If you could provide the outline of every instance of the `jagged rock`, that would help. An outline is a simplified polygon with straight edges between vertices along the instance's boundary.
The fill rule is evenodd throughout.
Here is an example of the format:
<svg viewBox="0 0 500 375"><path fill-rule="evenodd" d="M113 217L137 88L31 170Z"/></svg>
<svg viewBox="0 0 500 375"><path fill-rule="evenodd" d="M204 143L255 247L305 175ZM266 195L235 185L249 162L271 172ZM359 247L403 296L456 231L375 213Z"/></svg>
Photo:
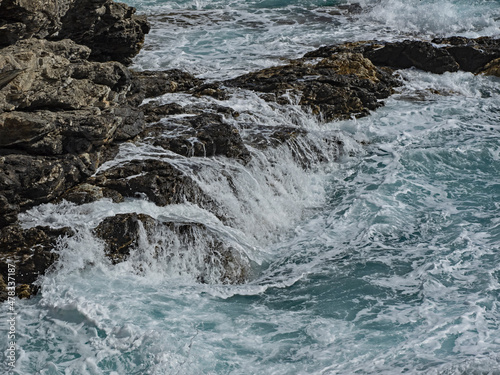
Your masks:
<svg viewBox="0 0 500 375"><path fill-rule="evenodd" d="M386 43L384 47L367 52L365 56L371 60L376 65L388 66L397 69L403 69L413 67L434 73L443 73L447 71L458 71L460 67L453 57L445 48L437 48L428 42L406 40L402 42Z"/></svg>
<svg viewBox="0 0 500 375"><path fill-rule="evenodd" d="M481 70L491 61L500 57L500 39L495 39L488 37L484 37L473 39L462 37L451 37L449 38L443 38L435 39L431 42L438 44L445 45L445 49L454 57L455 61L459 64L460 70L476 73Z"/></svg>
<svg viewBox="0 0 500 375"><path fill-rule="evenodd" d="M75 0L2 0L0 3L0 46L12 45L20 39L35 37L38 38L44 38L57 32L61 25L60 18L68 9Z"/></svg>
<svg viewBox="0 0 500 375"><path fill-rule="evenodd" d="M115 62L103 63L92 63L85 60L91 51L86 47L78 45L69 40L54 42L33 39L28 41L20 41L15 45L4 48L0 57L0 71L5 72L16 70L23 70L0 91L0 111L51 109L58 110L72 110L91 107L96 107L104 109L124 102L131 84L131 75L123 65Z"/></svg>
<svg viewBox="0 0 500 375"><path fill-rule="evenodd" d="M151 201L161 206L182 203L186 201L206 206L211 200L196 183L193 179L172 164L167 161L154 159L148 159L144 160L135 160L110 168L87 180L88 183L99 187L108 188L116 191L124 197L132 197L145 196Z"/></svg>
<svg viewBox="0 0 500 375"><path fill-rule="evenodd" d="M115 3L111 0L1 0L0 5L0 46L5 46L13 44L22 39L38 38L71 39L78 43L91 47L91 58L98 61L117 61L128 64L139 51L150 28L145 16L135 16L135 8L119 3Z"/></svg>
<svg viewBox="0 0 500 375"><path fill-rule="evenodd" d="M181 155L189 157L194 156L208 157L220 155L237 159L244 163L250 162L251 155L245 146L237 129L233 126L223 120L222 115L206 113L199 116L170 119L159 123L146 129L142 136L145 141L156 146L160 146Z"/></svg>
<svg viewBox="0 0 500 375"><path fill-rule="evenodd" d="M100 200L104 198L110 198L113 202L118 203L123 201L123 196L117 192L113 190L106 188L95 186L87 183L83 183L72 188L64 193L60 198L77 204L82 204L94 202Z"/></svg>
<svg viewBox="0 0 500 375"><path fill-rule="evenodd" d="M268 94L264 96L266 100L273 100L283 104L297 102L326 121L351 118L353 116L363 116L382 105L380 100L389 96L393 87L399 85L398 81L385 71L376 67L359 53L337 53L317 62L311 62L307 59L297 60L288 65L269 68L255 73L247 74L225 82L229 86L235 86Z"/></svg>
<svg viewBox="0 0 500 375"><path fill-rule="evenodd" d="M145 124L143 112L128 105L128 96L132 81L130 72L118 62L102 63L92 63L85 60L91 50L68 40L53 42L42 40L29 40L4 48L0 57L0 71L7 72L17 70L19 74L12 74L0 92L0 156L0 205L1 209L0 227L13 222L18 212L34 205L51 201L68 189L78 184L95 172L96 168L113 154L105 150L113 143L130 139L143 131Z"/></svg>
<svg viewBox="0 0 500 375"><path fill-rule="evenodd" d="M16 271L15 277L16 287L16 295L25 298L32 294L36 293L38 288L33 284L39 276L45 273L58 257L53 251L59 238L74 235L73 231L68 228L54 229L47 227L36 227L28 229L23 229L16 225L12 225L0 229L0 273L5 283L8 279L8 268L7 263L14 264ZM0 301L4 300L6 296L1 293L1 285L0 287Z"/></svg>
<svg viewBox="0 0 500 375"><path fill-rule="evenodd" d="M165 267L168 267L168 263L182 260L185 270L195 275L199 282L218 282L228 284L238 284L247 280L249 275L249 260L236 252L234 248L223 243L217 236L204 225L199 223L186 223L164 222L158 221L147 215L131 213L129 214L121 214L106 218L96 228L94 232L98 237L104 240L106 254L115 264L128 259L138 253L140 254L154 249L152 257L156 262L166 262ZM145 249L141 244L141 240L147 244Z"/></svg>
<svg viewBox="0 0 500 375"><path fill-rule="evenodd" d="M484 69L481 73L485 75L490 75L498 77L500 77L500 58L496 59L487 64Z"/></svg>
<svg viewBox="0 0 500 375"><path fill-rule="evenodd" d="M61 19L61 27L57 36L60 39L68 38L91 48L90 59L97 61L117 61L127 65L131 63L133 57L138 54L144 42L144 38L151 28L145 16L135 16L135 8L122 3L116 3L111 0L81 0L74 3Z"/></svg>
<svg viewBox="0 0 500 375"><path fill-rule="evenodd" d="M181 71L177 69L171 69L173 70L159 71L149 71L133 72L134 79L138 82L141 91L145 98L149 98L159 96L168 93L181 92L190 90L202 84L203 80L196 78L192 75L186 72Z"/></svg>
<svg viewBox="0 0 500 375"><path fill-rule="evenodd" d="M83 154L79 156L69 154L58 157L48 157L17 154L0 155L0 207L2 211L0 217L0 227L15 222L18 212L39 204L49 202L59 196L71 187L81 182L95 172L97 161L91 160L89 154Z"/></svg>

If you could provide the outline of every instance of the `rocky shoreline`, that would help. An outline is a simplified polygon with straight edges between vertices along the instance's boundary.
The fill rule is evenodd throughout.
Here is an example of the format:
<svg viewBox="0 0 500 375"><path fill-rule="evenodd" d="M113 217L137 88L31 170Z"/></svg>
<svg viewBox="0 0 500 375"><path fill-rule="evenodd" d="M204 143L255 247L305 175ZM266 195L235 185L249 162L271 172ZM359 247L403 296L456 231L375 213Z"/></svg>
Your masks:
<svg viewBox="0 0 500 375"><path fill-rule="evenodd" d="M108 0L58 0L22 2L2 0L0 7L0 301L7 298L7 263L16 263L16 294L23 299L37 292L36 278L48 270L58 257L53 250L61 237L74 235L73 229L41 227L23 229L17 221L18 214L38 205L66 200L79 205L107 198L117 202L140 195L159 206L190 202L206 209L223 221L230 219L192 178L168 160L149 159L128 161L103 170L98 169L117 155L119 147L126 142L147 144L187 157L205 157L228 158L246 166L252 159L251 148L263 149L293 142L308 132L296 124L284 127L249 124L242 133L233 125L240 115L228 106L213 104L209 106L183 105L174 102L165 104L155 98L168 93L181 93L194 97L211 97L222 103L231 96L231 89L251 90L265 100L280 105L299 105L323 122L365 116L380 107L401 83L395 70L412 67L437 74L460 71L500 76L500 40L485 37L474 39L454 37L429 41L409 40L388 43L376 41L357 42L322 47L284 65L266 69L221 82L209 82L178 70L135 72L126 67L140 50L150 27L146 17L135 15L135 8ZM243 283L248 277L250 262L237 254L201 223L160 222L148 216L131 213L105 218L95 229L94 234L106 244L106 254L114 264L128 258L138 239L138 232L144 230L147 236L160 230L176 234L185 246L192 246L200 234L205 237L206 258L197 265L199 282L204 282L215 261L223 271L218 276L221 283ZM309 165L300 149L296 154L305 169ZM335 148L340 154L342 146L340 141L332 139Z"/></svg>

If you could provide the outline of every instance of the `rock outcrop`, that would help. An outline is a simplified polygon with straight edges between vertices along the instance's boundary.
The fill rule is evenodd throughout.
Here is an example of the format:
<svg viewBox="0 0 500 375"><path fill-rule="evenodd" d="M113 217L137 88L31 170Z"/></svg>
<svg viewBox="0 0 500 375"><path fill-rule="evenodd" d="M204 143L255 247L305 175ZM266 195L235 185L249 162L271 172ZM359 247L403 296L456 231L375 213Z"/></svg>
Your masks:
<svg viewBox="0 0 500 375"><path fill-rule="evenodd" d="M308 56L284 66L279 66L248 74L225 82L226 85L261 92L266 100L272 100L282 104L298 104L315 114L323 120L328 121L364 116L384 104L380 100L388 97L399 83L391 74L374 66L372 62L359 53L343 52L328 55L318 62Z"/></svg>
<svg viewBox="0 0 500 375"><path fill-rule="evenodd" d="M0 229L0 277L6 282L9 280L7 263L14 264L16 271L14 279L16 283L16 294L23 298L27 298L32 294L36 293L37 287L33 284L41 274L42 276L58 257L53 251L56 246L57 242L61 237L72 236L74 233L68 228L55 229L47 227L36 227L29 229L23 229L17 225L13 225ZM2 286L0 282L0 301L6 297L6 285Z"/></svg>
<svg viewBox="0 0 500 375"><path fill-rule="evenodd" d="M231 222L226 213L202 188L190 169L203 168L194 158L212 157L244 164L251 163L256 151L289 145L296 160L307 169L310 153L318 154L316 161L322 161L322 152L313 144L301 143L309 134L296 123L279 127L243 121L239 114L222 103L236 90L252 90L275 106L299 105L322 121L329 121L364 116L378 108L400 83L392 69L416 68L435 73L462 71L500 76L500 40L489 38L472 39L457 37L420 41L381 42L373 41L350 43L322 47L284 65L265 69L222 82L209 82L178 70L133 72L125 67L139 51L149 30L145 16L137 16L133 7L107 0L0 0L0 301L6 297L7 263L15 263L17 267L17 295L27 297L36 291L35 279L48 270L58 256L53 252L60 238L73 235L72 230L43 227L23 229L16 223L18 213L39 204L67 200L81 205L106 198L120 203L126 198L144 198L160 206L190 202L211 212L226 224ZM160 221L148 216L131 213L105 218L93 232L104 241L107 255L115 264L144 254L150 261L180 262L193 271L200 282L242 283L249 278L250 262L219 235L200 223L179 223ZM147 157L99 168L105 162L114 158L123 142L138 142L156 150L167 149L162 158ZM152 99L143 105L143 99L181 92L196 98L209 95L210 101L199 100L187 105L163 98ZM343 143L333 135L326 143L336 155L342 153ZM221 170L219 178L232 187L231 175ZM347 5L346 11L357 12L357 7Z"/></svg>
<svg viewBox="0 0 500 375"><path fill-rule="evenodd" d="M49 38L59 40L68 38L91 49L90 58L97 61L118 61L128 65L143 45L145 35L149 32L149 24L144 16L136 16L134 8L121 3L116 3L110 0L3 0L0 3L0 47L15 44L18 40L36 38L36 39Z"/></svg>
<svg viewBox="0 0 500 375"><path fill-rule="evenodd" d="M0 226L14 222L17 211L51 201L95 172L96 168L106 160L105 146L132 138L141 132L145 125L143 113L139 109L130 106L127 100L132 82L131 74L124 66L116 62L97 63L86 60L90 53L89 48L77 44L70 40L52 41L34 39L27 41L21 41L0 51L0 72L19 71L0 91L0 200L3 210Z"/></svg>
<svg viewBox="0 0 500 375"><path fill-rule="evenodd" d="M422 70L439 74L446 72L455 72L459 70L468 72L477 73L485 70L487 64L500 57L500 40L488 37L482 37L474 39L462 37L451 37L447 38L436 38L431 41L411 40L406 40L399 42L390 42L368 41L325 46L306 54L306 57L327 57L333 54L343 53L347 51L360 53L375 65L389 67L393 69L404 69L413 67Z"/></svg>

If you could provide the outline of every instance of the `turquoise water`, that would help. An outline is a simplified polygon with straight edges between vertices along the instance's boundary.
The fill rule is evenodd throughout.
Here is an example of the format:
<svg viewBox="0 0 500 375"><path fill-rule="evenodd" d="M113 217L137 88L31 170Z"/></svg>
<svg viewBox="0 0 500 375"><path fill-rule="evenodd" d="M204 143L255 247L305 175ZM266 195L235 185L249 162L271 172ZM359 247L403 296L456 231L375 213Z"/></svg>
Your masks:
<svg viewBox="0 0 500 375"><path fill-rule="evenodd" d="M118 204L107 201L78 206L66 203L39 206L20 217L25 225L73 226L79 235L60 244L61 259L55 271L41 280L43 294L18 304L18 374L493 374L500 374L500 79L463 73L435 75L412 70L400 71L405 85L369 118L321 124L297 107L276 107L243 90L235 90L229 100L221 103L242 113L237 121L279 126L294 123L311 130L307 140L321 147L325 161L305 172L294 160L288 147L265 151L252 150L253 162L244 167L231 161L173 158L177 166L201 165L204 169L193 176L235 221L225 225L207 211L188 204L162 207L137 199ZM144 50L135 61L135 68L181 67L211 79L233 76L242 72L282 63L281 57L295 57L324 43L355 39L425 37L458 34L472 36L500 34L499 1L361 1L364 12L351 15L331 1L129 1L142 12L153 15L153 30ZM103 255L103 247L89 232L105 217L124 212L144 212L160 220L199 221L211 227L253 260L255 277L244 285L199 284L190 270L199 249L189 249L192 254L167 263L152 258L148 243L129 260L113 267ZM145 157L172 158L170 154L142 145L124 145L116 162ZM345 153L336 161L324 139L334 136L344 140ZM161 100L202 104L208 99L195 99L178 94L164 96ZM233 176L232 185L218 177L222 168ZM4 308L0 321L6 321Z"/></svg>

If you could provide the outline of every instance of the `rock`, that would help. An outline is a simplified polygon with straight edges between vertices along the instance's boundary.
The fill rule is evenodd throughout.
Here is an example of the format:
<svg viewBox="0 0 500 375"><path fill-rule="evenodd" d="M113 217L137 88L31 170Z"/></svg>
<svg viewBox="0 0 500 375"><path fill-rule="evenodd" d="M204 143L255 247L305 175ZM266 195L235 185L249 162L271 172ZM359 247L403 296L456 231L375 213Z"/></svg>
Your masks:
<svg viewBox="0 0 500 375"><path fill-rule="evenodd" d="M113 190L88 184L89 183L83 183L72 188L64 193L61 197L61 199L78 204L82 204L94 202L102 199L107 198L111 199L113 202L118 203L123 201L123 196L117 192Z"/></svg>
<svg viewBox="0 0 500 375"><path fill-rule="evenodd" d="M134 160L108 169L87 180L87 183L100 187L114 190L124 197L138 197L143 196L160 206L183 203L186 201L201 205L206 207L212 201L196 183L193 179L169 162L164 160L150 159L144 160Z"/></svg>
<svg viewBox="0 0 500 375"><path fill-rule="evenodd" d="M173 103L161 104L156 101L152 101L141 106L140 109L144 112L145 118L148 123L157 122L164 118L171 116L180 115L184 114L189 115L216 114L220 114L226 117L238 118L239 113L231 108L214 104L215 103L208 103L203 102L190 105L182 106L177 103Z"/></svg>
<svg viewBox="0 0 500 375"><path fill-rule="evenodd" d="M79 157L75 155L65 155L61 157L47 157L18 154L0 155L0 206L2 210L0 217L0 227L14 222L19 212L39 204L49 202L62 194L71 187L81 182L95 172L96 162L88 159L83 154Z"/></svg>
<svg viewBox="0 0 500 375"><path fill-rule="evenodd" d="M321 119L327 121L363 116L382 105L380 100L389 96L393 88L400 83L387 72L376 67L359 53L337 53L317 62L311 61L307 58L294 61L288 65L269 68L255 73L247 74L225 82L229 86L234 86L266 93L265 100L274 100L281 104L292 104L296 102L317 115Z"/></svg>
<svg viewBox="0 0 500 375"><path fill-rule="evenodd" d="M0 3L0 46L4 46L16 43L19 39L36 38L44 38L57 32L61 25L60 18L69 7L75 0L2 0Z"/></svg>
<svg viewBox="0 0 500 375"><path fill-rule="evenodd" d="M500 39L495 39L487 37L483 37L475 39L471 39L462 37L451 37L449 38L439 38L432 41L434 43L444 45L446 49L459 65L461 70L476 73L483 69L491 61L500 57Z"/></svg>
<svg viewBox="0 0 500 375"><path fill-rule="evenodd" d="M458 71L460 67L451 54L445 48L437 48L428 42L406 40L402 42L388 43L383 47L368 52L364 55L376 65L388 66L395 69L404 69L412 67L434 73L443 73L447 71L453 72Z"/></svg>
<svg viewBox="0 0 500 375"><path fill-rule="evenodd" d="M202 157L223 156L240 160L244 164L251 160L251 156L244 144L238 131L235 127L224 121L221 115L217 114L206 113L198 116L172 119L166 120L146 129L142 136L144 141L166 149L187 157L196 156Z"/></svg>
<svg viewBox="0 0 500 375"><path fill-rule="evenodd" d="M73 110L92 107L104 109L124 102L131 84L131 75L123 65L115 62L103 63L92 63L85 60L91 51L86 47L78 45L69 40L54 42L43 40L19 41L16 45L3 48L0 58L0 71L5 72L16 70L23 70L0 91L0 111L27 110L31 111L43 109L66 110Z"/></svg>
<svg viewBox="0 0 500 375"><path fill-rule="evenodd" d="M500 58L499 58L492 61L486 65L483 71L480 72L485 75L490 75L498 77L500 77Z"/></svg>
<svg viewBox="0 0 500 375"><path fill-rule="evenodd" d="M145 122L142 111L129 105L129 91L133 83L130 72L118 62L99 63L85 61L91 50L68 40L56 42L34 39L20 42L3 49L0 58L0 71L7 72L19 71L4 75L4 86L0 91L0 188L0 227L14 222L18 212L37 204L50 202L72 187L82 182L113 154L114 143L132 139L144 130Z"/></svg>
<svg viewBox="0 0 500 375"><path fill-rule="evenodd" d="M149 24L144 16L138 16L134 15L136 9L121 3L115 3L111 0L1 0L0 5L0 47L15 44L18 40L36 38L71 39L78 43L90 47L91 51L90 57L97 61L118 61L128 65L139 51L144 41L144 37L150 30Z"/></svg>
<svg viewBox="0 0 500 375"><path fill-rule="evenodd" d="M149 98L159 96L167 93L182 92L192 89L202 84L203 80L196 78L192 75L186 72L181 71L177 69L171 69L173 70L159 71L149 71L133 72L134 80L137 81L144 98Z"/></svg>
<svg viewBox="0 0 500 375"><path fill-rule="evenodd" d="M90 59L97 61L117 61L127 65L131 63L133 57L138 54L144 42L144 38L151 28L145 16L135 16L135 9L122 3L116 3L111 0L81 0L75 2L61 18L61 27L56 38L60 39L69 38L80 44L88 46L91 50Z"/></svg>
<svg viewBox="0 0 500 375"><path fill-rule="evenodd" d="M247 124L247 126L243 125L242 136L245 143L255 148L262 150L269 148L275 148L285 143L293 142L294 140L307 134L307 130L298 127L286 126L271 126L251 124Z"/></svg>
<svg viewBox="0 0 500 375"><path fill-rule="evenodd" d="M7 263L14 264L16 271L15 275L16 289L16 294L21 298L26 298L33 294L35 294L38 288L33 284L39 276L45 274L58 257L53 251L59 238L74 235L73 231L68 228L54 229L47 227L36 227L28 229L23 229L16 225L11 225L0 229L0 273L4 281L8 280L8 270ZM0 290L0 298L5 297Z"/></svg>
<svg viewBox="0 0 500 375"><path fill-rule="evenodd" d="M147 252L152 258L144 257L150 261L162 262L162 267L167 268L170 262L182 262L183 270L195 275L199 282L215 282L227 284L239 284L247 281L250 269L249 260L237 252L233 247L222 242L217 235L204 225L199 223L187 223L165 222L158 221L147 215L131 213L132 214L121 214L106 218L98 225L94 231L97 236L104 240L106 254L115 264L134 257L142 259Z"/></svg>

